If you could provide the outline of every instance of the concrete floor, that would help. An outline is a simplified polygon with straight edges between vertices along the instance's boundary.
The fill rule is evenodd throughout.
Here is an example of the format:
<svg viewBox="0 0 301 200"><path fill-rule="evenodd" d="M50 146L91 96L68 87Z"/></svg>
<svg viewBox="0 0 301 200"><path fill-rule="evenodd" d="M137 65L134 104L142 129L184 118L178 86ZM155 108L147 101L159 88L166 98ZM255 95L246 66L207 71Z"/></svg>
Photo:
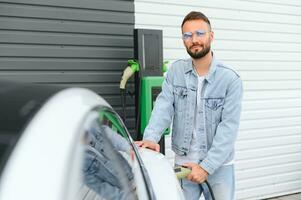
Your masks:
<svg viewBox="0 0 301 200"><path fill-rule="evenodd" d="M301 193L296 193L296 194L281 196L280 197L265 199L268 200L301 200Z"/></svg>

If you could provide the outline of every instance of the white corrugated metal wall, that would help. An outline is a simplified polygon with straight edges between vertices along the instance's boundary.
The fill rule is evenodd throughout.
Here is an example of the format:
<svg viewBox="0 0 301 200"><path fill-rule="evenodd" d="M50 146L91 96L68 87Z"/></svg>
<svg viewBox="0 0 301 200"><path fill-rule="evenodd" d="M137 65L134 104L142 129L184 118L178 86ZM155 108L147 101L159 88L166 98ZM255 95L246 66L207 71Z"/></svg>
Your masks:
<svg viewBox="0 0 301 200"><path fill-rule="evenodd" d="M215 34L215 41L212 48L219 59L232 66L241 74L244 84L244 91L243 110L238 140L236 145L237 153L236 159L237 199L261 199L301 191L301 48L301 1L297 0L231 0L227 1L207 0L188 0L184 1L168 0L135 0L135 28L163 29L164 59L173 61L179 58L188 57L181 41L180 25L184 16L191 10L198 10L203 12L210 18ZM170 150L170 138L167 138L167 154L171 159L173 155Z"/></svg>

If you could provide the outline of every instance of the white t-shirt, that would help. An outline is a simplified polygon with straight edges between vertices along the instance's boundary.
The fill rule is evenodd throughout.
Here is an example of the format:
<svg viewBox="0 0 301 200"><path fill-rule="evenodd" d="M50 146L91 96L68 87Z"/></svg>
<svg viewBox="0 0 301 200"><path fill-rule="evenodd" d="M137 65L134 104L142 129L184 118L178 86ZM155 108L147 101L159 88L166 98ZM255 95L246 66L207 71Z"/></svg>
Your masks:
<svg viewBox="0 0 301 200"><path fill-rule="evenodd" d="M191 162L195 163L199 163L200 153L200 145L197 139L196 122L196 113L198 109L196 109L195 108L194 123L194 128L190 145L190 151L185 156L175 155L175 164L179 165L183 165L185 163ZM203 86L203 83L205 76L198 76L198 80L197 95L196 103L198 108L201 106L202 106L201 101L201 94Z"/></svg>

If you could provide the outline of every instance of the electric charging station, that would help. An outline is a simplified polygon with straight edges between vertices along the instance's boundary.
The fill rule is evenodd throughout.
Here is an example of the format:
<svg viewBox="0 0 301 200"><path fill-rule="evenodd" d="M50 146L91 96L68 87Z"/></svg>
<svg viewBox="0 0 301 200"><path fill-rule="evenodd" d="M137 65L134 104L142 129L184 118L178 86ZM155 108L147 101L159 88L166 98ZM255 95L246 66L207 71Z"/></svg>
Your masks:
<svg viewBox="0 0 301 200"><path fill-rule="evenodd" d="M162 30L138 29L134 29L134 55L135 59L139 62L140 66L139 73L135 73L135 92L136 118L138 129L137 139L140 140L142 139L144 130L149 121L156 97L158 96L161 91L161 87L164 79L163 74L163 49L162 34ZM160 140L160 152L165 155L165 148L164 135L169 134L169 129L167 129Z"/></svg>

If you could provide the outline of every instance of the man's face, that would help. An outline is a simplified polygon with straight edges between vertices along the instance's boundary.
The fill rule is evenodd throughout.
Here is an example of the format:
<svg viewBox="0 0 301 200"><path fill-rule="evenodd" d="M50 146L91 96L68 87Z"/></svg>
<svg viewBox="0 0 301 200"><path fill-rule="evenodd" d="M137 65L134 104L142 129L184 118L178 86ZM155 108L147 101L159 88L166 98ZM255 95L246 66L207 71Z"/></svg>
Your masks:
<svg viewBox="0 0 301 200"><path fill-rule="evenodd" d="M210 29L209 25L205 22L202 20L191 20L186 22L185 22L182 28L183 40L185 46L188 53L191 57L195 59L199 59L203 57L209 53L211 48L211 43L213 39L213 33Z"/></svg>

